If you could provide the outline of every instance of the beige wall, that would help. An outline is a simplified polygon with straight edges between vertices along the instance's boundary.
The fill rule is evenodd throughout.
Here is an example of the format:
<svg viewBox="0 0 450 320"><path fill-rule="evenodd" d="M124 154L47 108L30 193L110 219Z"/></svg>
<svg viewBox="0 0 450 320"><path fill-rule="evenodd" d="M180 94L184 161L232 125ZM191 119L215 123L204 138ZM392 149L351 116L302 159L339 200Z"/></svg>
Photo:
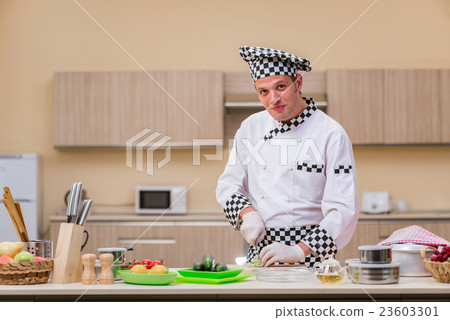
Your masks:
<svg viewBox="0 0 450 320"><path fill-rule="evenodd" d="M280 7L273 1L208 1L78 0L80 4L146 69L216 69L224 71L244 71L247 67L236 52L240 45L255 45L279 48L309 58L315 70L335 68L450 68L450 2L446 0L401 0L379 1L346 33L330 49L325 51L373 1L350 0L340 1L285 1ZM154 175L150 176L125 166L125 152L118 150L57 150L53 148L52 78L55 71L135 70L139 66L73 1L47 0L0 0L0 106L1 110L0 139L0 153L15 153L34 152L41 155L43 166L43 190L44 232L48 226L48 218L63 206L63 196L75 180L83 181L89 195L98 204L132 205L134 186L138 184L190 184L199 179L189 192L189 209L219 209L214 196L216 180L222 171L225 161L203 161L201 166L192 167L192 151L179 149L172 154L173 161ZM450 208L450 146L400 146L396 147L355 147L355 153L360 190L389 190L395 198L405 198L412 208Z"/></svg>

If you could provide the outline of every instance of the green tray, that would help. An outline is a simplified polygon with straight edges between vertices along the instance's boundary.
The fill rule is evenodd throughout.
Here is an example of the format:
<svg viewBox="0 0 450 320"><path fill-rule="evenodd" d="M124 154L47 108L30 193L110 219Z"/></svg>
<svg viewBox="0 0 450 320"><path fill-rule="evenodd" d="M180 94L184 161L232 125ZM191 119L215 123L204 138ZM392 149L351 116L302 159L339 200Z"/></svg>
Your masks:
<svg viewBox="0 0 450 320"><path fill-rule="evenodd" d="M183 269L177 270L179 274L180 274L185 277L205 278L212 279L218 279L230 277L234 277L240 274L243 270L244 269L238 268L231 268L225 271L217 271L219 272L211 271L196 271L191 268L189 269Z"/></svg>
<svg viewBox="0 0 450 320"><path fill-rule="evenodd" d="M167 285L173 282L177 276L176 272L169 271L169 273L165 274L148 274L150 273L144 274L132 273L128 270L119 270L119 275L126 283L144 285Z"/></svg>
<svg viewBox="0 0 450 320"><path fill-rule="evenodd" d="M253 276L253 274L243 274L238 276L215 279L207 278L201 278L189 277L177 276L175 280L178 282L191 283L212 284L219 284L224 283L233 282L248 278Z"/></svg>

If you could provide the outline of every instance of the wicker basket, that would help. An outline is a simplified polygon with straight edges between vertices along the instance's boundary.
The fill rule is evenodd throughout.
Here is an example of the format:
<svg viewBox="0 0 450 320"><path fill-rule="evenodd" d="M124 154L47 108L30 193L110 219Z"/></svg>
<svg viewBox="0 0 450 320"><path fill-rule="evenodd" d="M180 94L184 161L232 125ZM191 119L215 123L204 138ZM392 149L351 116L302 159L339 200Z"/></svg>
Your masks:
<svg viewBox="0 0 450 320"><path fill-rule="evenodd" d="M426 268L437 281L445 283L450 283L450 263L448 262L435 262L428 260L430 259L425 259L424 262Z"/></svg>
<svg viewBox="0 0 450 320"><path fill-rule="evenodd" d="M426 250L424 250L428 248L437 249L433 247L428 247L426 248L421 249L421 255L424 259L423 261L426 268L431 274L433 278L440 282L446 283L450 283L450 262L436 262L429 260L431 259L426 258Z"/></svg>
<svg viewBox="0 0 450 320"><path fill-rule="evenodd" d="M21 285L38 284L47 283L53 267L53 259L47 259L42 261L24 262L0 263L0 284L9 285Z"/></svg>

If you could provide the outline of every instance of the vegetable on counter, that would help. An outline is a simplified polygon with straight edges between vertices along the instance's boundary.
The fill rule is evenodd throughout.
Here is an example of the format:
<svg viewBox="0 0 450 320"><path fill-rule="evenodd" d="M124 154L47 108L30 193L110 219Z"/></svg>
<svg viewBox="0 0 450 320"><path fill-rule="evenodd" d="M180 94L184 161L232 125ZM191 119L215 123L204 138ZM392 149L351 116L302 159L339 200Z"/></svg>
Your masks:
<svg viewBox="0 0 450 320"><path fill-rule="evenodd" d="M23 250L24 246L25 245L21 242L16 242L2 241L4 242L0 242L0 256L6 255L12 258L14 258L16 254L17 254Z"/></svg>
<svg viewBox="0 0 450 320"><path fill-rule="evenodd" d="M214 265L215 260L213 256L210 254L205 254L202 259L202 262L194 262L192 269L195 271L203 271L216 272L227 271L228 269L227 265L223 262L219 262L215 264Z"/></svg>
<svg viewBox="0 0 450 320"><path fill-rule="evenodd" d="M437 262L442 262L442 263L446 262L450 262L450 246L445 246L439 251L440 250L435 250L433 251L433 255L430 259L430 261Z"/></svg>
<svg viewBox="0 0 450 320"><path fill-rule="evenodd" d="M210 254L205 254L202 259L202 262L206 271L211 271L213 267L214 263L214 257Z"/></svg>
<svg viewBox="0 0 450 320"><path fill-rule="evenodd" d="M129 261L125 260L123 265L119 267L122 269L130 269L137 265L141 265L145 267L147 269L151 269L155 266L159 265L163 265L163 260L157 260L151 261L153 260L144 259L146 260L131 260Z"/></svg>
<svg viewBox="0 0 450 320"><path fill-rule="evenodd" d="M259 258L255 256L253 259L253 262L249 263L245 263L244 266L249 267L262 267L262 264Z"/></svg>

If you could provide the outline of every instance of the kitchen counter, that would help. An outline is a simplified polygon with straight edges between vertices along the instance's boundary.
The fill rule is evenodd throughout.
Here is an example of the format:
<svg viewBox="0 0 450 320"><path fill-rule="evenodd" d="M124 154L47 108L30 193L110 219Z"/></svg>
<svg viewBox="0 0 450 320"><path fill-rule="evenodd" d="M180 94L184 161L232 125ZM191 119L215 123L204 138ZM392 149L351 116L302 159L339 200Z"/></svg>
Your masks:
<svg viewBox="0 0 450 320"><path fill-rule="evenodd" d="M180 222L211 221L224 222L228 223L225 218L222 212L217 212L213 210L209 211L192 211L185 214L146 215L141 215L137 214L132 211L107 211L103 210L99 211L94 210L88 219L88 223L111 222L144 222L157 220L159 222L171 222L175 221ZM382 214L370 214L360 213L359 217L359 221L388 220L450 220L450 212L444 211L437 211L435 212L409 212ZM49 222L64 222L66 217L63 213L51 217Z"/></svg>
<svg viewBox="0 0 450 320"><path fill-rule="evenodd" d="M313 278L309 281L292 283L261 282L254 276L238 282L219 284L197 284L173 282L169 285L160 286L142 285L133 285L118 281L113 285L100 285L86 286L79 283L67 284L49 284L13 286L0 285L0 301L124 301L380 301L450 301L450 284L438 282L431 277L401 277L399 283L387 285L363 285L355 284L346 278L337 285L326 285Z"/></svg>

